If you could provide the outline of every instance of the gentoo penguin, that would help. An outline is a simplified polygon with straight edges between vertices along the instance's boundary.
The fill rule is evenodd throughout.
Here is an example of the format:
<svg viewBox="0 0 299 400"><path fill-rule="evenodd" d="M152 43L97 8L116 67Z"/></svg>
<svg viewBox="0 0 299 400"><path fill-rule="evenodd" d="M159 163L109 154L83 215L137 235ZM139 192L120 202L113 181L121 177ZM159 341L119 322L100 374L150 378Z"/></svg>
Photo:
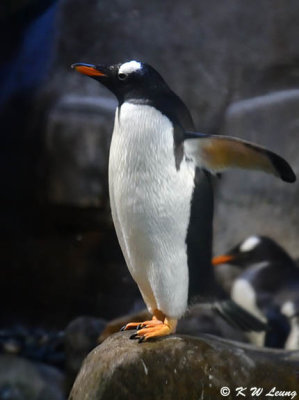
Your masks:
<svg viewBox="0 0 299 400"><path fill-rule="evenodd" d="M258 263L267 263L269 266L273 264L285 264L294 266L294 262L284 249L273 240L265 236L253 235L240 242L225 254L213 258L212 263L215 267L221 264L221 268L215 268L216 276L220 281L225 290L230 293L233 283L237 277L247 269ZM275 279L275 275L274 277L271 279Z"/></svg>
<svg viewBox="0 0 299 400"><path fill-rule="evenodd" d="M202 288L210 284L206 277L214 273L199 265L197 276L189 276L188 267L193 263L202 264L210 254L212 223L212 192L209 174L219 172L231 167L261 170L277 176L288 182L294 182L296 178L291 168L285 160L270 151L245 141L230 137L203 134L195 132L191 116L184 103L170 88L158 72L147 64L135 60L109 66L78 63L72 65L76 70L97 80L112 92L118 98L109 158L109 190L112 215L119 242L128 267L139 288L146 305L153 316L151 321L127 323L125 329L137 329L137 333L131 336L141 341L175 332L178 319L183 315L187 308L188 286L192 289L195 279L202 280ZM200 240L208 246L206 250Z"/></svg>
<svg viewBox="0 0 299 400"><path fill-rule="evenodd" d="M289 335L295 336L295 333L289 332L298 329L295 324L296 320L296 314L299 310L299 268L296 263L283 248L270 238L263 236L256 236L251 236L244 240L225 254L213 258L212 263L214 266L226 263L233 265L239 268L240 273L231 285L231 298L240 305L257 317L266 317L270 328L264 337L260 336L261 340L259 344L274 347L283 347ZM288 340L293 343L293 340Z"/></svg>
<svg viewBox="0 0 299 400"><path fill-rule="evenodd" d="M237 267L241 270L245 270L246 268L250 267L255 263L266 262L270 264L277 262L290 264L294 268L295 263L285 250L272 239L268 237L259 235L252 235L240 242L225 254L213 258L212 263L214 266L228 263Z"/></svg>

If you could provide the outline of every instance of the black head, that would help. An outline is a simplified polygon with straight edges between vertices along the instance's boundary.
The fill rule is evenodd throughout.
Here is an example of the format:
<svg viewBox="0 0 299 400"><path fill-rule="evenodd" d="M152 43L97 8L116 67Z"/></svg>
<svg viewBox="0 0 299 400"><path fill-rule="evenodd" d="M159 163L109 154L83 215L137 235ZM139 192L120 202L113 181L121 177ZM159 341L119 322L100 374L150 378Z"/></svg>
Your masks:
<svg viewBox="0 0 299 400"><path fill-rule="evenodd" d="M250 236L234 247L225 255L214 257L212 261L213 265L218 265L228 263L242 268L246 268L256 263L265 262L282 262L288 265L293 264L293 261L289 255L273 240L264 236Z"/></svg>
<svg viewBox="0 0 299 400"><path fill-rule="evenodd" d="M111 91L117 98L120 104L127 100L143 100L143 102L154 97L159 93L171 92L168 86L160 75L154 68L147 64L136 61L130 61L121 64L117 64L109 66L78 63L71 65L79 72L89 76L97 80Z"/></svg>

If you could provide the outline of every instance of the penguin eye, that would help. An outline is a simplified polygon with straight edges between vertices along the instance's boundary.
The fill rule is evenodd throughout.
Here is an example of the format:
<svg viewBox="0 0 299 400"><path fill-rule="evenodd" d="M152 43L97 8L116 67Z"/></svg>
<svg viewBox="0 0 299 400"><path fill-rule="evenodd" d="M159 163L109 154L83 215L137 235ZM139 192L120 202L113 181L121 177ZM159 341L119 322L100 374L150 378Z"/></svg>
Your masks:
<svg viewBox="0 0 299 400"><path fill-rule="evenodd" d="M124 80L128 77L128 75L124 73L119 73L118 76L119 79L123 81Z"/></svg>

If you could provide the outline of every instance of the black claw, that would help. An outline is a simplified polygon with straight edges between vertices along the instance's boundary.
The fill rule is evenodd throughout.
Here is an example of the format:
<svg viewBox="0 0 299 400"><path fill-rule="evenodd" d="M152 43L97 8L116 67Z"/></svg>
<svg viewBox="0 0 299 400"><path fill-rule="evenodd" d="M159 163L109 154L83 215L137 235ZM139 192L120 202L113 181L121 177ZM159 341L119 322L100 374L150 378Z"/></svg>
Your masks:
<svg viewBox="0 0 299 400"><path fill-rule="evenodd" d="M138 334L134 333L136 334L132 334L130 337L131 340L136 339L139 337Z"/></svg>
<svg viewBox="0 0 299 400"><path fill-rule="evenodd" d="M127 327L129 325L128 324L124 325L121 329L121 331L128 330L133 330L137 328L133 326Z"/></svg>
<svg viewBox="0 0 299 400"><path fill-rule="evenodd" d="M143 336L139 338L138 343L141 343L145 341L145 337Z"/></svg>

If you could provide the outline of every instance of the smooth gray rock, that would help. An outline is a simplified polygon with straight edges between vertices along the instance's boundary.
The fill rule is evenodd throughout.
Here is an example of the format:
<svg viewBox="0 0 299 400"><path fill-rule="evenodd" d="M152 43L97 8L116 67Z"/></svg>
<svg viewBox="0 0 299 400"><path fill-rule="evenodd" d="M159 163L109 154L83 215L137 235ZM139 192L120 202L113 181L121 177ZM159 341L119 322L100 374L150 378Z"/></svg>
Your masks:
<svg viewBox="0 0 299 400"><path fill-rule="evenodd" d="M129 340L130 332L113 335L89 354L85 361L72 389L69 400L99 400L156 399L171 400L216 399L221 398L220 391L222 387L229 387L231 391L230 399L235 398L234 394L237 387L261 387L267 393L274 387L279 390L299 391L298 374L299 370L299 352L259 350L248 345L241 345L236 342L227 341L208 335L203 335L199 338L184 336L172 336L163 338L154 342L139 344L135 341ZM250 395L249 389L247 395Z"/></svg>
<svg viewBox="0 0 299 400"><path fill-rule="evenodd" d="M65 400L64 389L64 375L57 369L44 364L32 362L15 356L1 355L0 358L0 398L4 400L6 399L13 400Z"/></svg>
<svg viewBox="0 0 299 400"><path fill-rule="evenodd" d="M298 208L299 188L298 184L289 184L269 175L252 171L229 171L223 175L220 181L217 199L217 211L215 217L215 249L217 253L222 253L251 234L258 233L274 238L294 257L298 256L299 217ZM298 176L299 170L299 157L297 149L297 145L299 138L299 121L298 117L299 99L299 89L281 91L233 103L227 110L225 131L231 135L256 142L276 152L287 159Z"/></svg>
<svg viewBox="0 0 299 400"><path fill-rule="evenodd" d="M98 338L106 325L106 321L102 319L87 316L83 316L77 318L69 323L65 330L65 345L66 359L65 366L67 374L67 384L71 385L80 369L82 362L89 352L99 343Z"/></svg>

